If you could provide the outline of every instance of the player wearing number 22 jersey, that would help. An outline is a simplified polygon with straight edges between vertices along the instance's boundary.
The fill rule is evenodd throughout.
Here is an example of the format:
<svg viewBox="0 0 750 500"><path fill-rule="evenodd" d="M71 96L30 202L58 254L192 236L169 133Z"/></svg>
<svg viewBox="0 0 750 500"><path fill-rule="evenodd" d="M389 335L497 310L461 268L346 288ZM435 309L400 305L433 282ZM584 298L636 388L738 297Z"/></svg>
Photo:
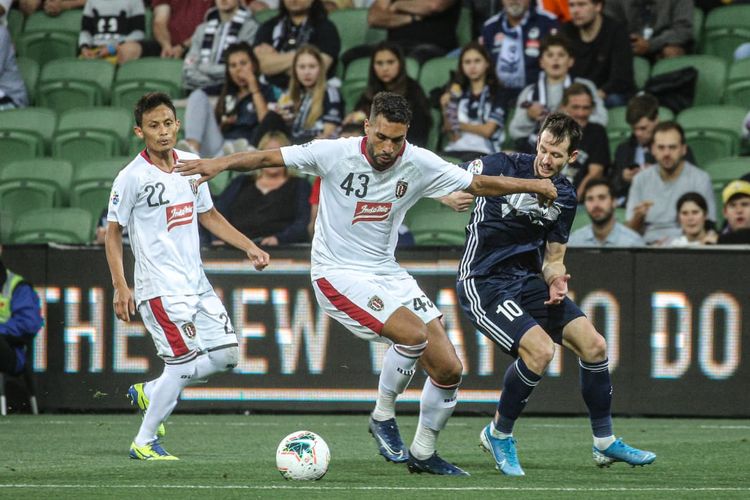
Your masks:
<svg viewBox="0 0 750 500"><path fill-rule="evenodd" d="M440 197L459 190L466 190L478 195L495 195L532 190L553 198L556 194L553 184L547 180L477 176L443 160L433 153L406 143L406 134L411 116L406 99L395 94L383 92L375 95L370 118L365 124L366 137L316 141L274 150L238 154L213 160L197 160L179 168L185 176L200 173L205 181L224 169L247 170L279 166L322 177L320 205L313 242L311 275L319 305L354 334L366 339L390 343L383 362L376 406L371 416L369 428L382 455L391 462L406 462L411 472L466 476L464 471L439 457L435 451L437 438L454 409L462 366L439 320L441 314L410 275L397 264L394 255L399 227L408 208L422 197ZM404 447L395 419L395 400L405 389L413 376L418 359L429 375L425 383L420 402L420 420L410 449Z"/></svg>

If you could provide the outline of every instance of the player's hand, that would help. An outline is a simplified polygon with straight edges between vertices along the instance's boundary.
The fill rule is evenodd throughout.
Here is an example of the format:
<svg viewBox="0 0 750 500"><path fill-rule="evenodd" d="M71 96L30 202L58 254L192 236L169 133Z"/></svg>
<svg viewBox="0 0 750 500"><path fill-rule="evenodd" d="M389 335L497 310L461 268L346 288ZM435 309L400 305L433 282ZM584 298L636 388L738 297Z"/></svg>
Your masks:
<svg viewBox="0 0 750 500"><path fill-rule="evenodd" d="M468 210L472 205L475 197L470 193L462 191L458 191L440 198L439 201L457 212L463 212Z"/></svg>
<svg viewBox="0 0 750 500"><path fill-rule="evenodd" d="M550 298L543 303L546 305L551 305L560 304L566 296L568 292L568 282L571 277L568 273L557 277L549 284L549 290Z"/></svg>
<svg viewBox="0 0 750 500"><path fill-rule="evenodd" d="M246 251L247 256L256 270L261 271L268 266L270 259L269 254L259 248L254 244L253 244L251 248Z"/></svg>
<svg viewBox="0 0 750 500"><path fill-rule="evenodd" d="M537 179L537 189L534 191L539 195L540 202L549 205L558 197L557 189L556 188L551 180L547 178L548 179Z"/></svg>
<svg viewBox="0 0 750 500"><path fill-rule="evenodd" d="M221 158L210 159L182 160L175 166L175 170L184 176L188 176L198 174L200 175L199 184L206 182L213 178L226 169L227 165L226 157L219 157Z"/></svg>
<svg viewBox="0 0 750 500"><path fill-rule="evenodd" d="M117 318L128 323L130 321L130 317L135 315L135 303L129 287L125 286L115 288L113 302L115 313Z"/></svg>

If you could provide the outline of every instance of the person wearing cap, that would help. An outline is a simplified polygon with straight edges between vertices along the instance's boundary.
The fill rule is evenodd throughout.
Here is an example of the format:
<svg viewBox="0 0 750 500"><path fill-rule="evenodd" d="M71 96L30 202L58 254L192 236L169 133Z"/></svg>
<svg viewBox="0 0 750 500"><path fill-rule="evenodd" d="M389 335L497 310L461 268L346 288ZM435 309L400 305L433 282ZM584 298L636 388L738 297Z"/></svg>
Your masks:
<svg viewBox="0 0 750 500"><path fill-rule="evenodd" d="M719 237L718 244L750 244L750 182L743 180L736 180L729 183L724 189L722 193L722 200L724 205L723 212L727 225L725 229Z"/></svg>

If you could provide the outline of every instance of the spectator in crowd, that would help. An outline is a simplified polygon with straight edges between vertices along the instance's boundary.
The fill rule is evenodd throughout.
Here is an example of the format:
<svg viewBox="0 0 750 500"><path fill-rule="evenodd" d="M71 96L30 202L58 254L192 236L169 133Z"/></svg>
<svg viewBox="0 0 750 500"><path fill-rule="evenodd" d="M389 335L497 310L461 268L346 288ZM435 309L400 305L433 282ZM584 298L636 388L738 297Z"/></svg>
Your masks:
<svg viewBox="0 0 750 500"><path fill-rule="evenodd" d="M629 247L646 245L641 235L617 221L615 216L616 208L615 200L611 187L605 179L594 179L588 183L583 193L585 209L592 223L572 232L568 241L568 246Z"/></svg>
<svg viewBox="0 0 750 500"><path fill-rule="evenodd" d="M265 118L269 103L275 101L275 95L272 87L264 83L259 71L259 65L250 45L245 42L240 42L229 46L225 53L226 65L225 81L215 107L211 103L209 96L204 91L199 89L192 92L187 101L185 116L185 138L177 148L184 149L187 145L189 150L203 157L210 157L246 149L248 144L257 145L259 138L257 133L259 123ZM229 146L233 144L240 145L244 140L245 148Z"/></svg>
<svg viewBox="0 0 750 500"><path fill-rule="evenodd" d="M191 46L192 37L197 27L203 22L205 14L214 4L214 0L150 0L153 12L152 25L153 39L145 40L140 43L140 50L138 57L143 56L182 59Z"/></svg>
<svg viewBox="0 0 750 500"><path fill-rule="evenodd" d="M606 0L603 14L626 24L630 39L632 51L634 55L648 58L652 60L682 56L690 50L693 39L693 12L694 4L693 0L643 0L639 1L625 0Z"/></svg>
<svg viewBox="0 0 750 500"><path fill-rule="evenodd" d="M276 246L308 241L307 229L310 218L310 183L305 179L291 175L283 166L261 170L254 175L242 175L235 177L216 201L216 207L234 227L261 246ZM290 145L290 141L282 132L271 132L260 138L259 149L272 149Z"/></svg>
<svg viewBox="0 0 750 500"><path fill-rule="evenodd" d="M13 2L13 0L0 0L0 26L7 26L7 21L8 13Z"/></svg>
<svg viewBox="0 0 750 500"><path fill-rule="evenodd" d="M461 0L375 0L369 8L368 21L370 27L388 29L387 40L397 43L408 57L413 57L422 64L431 58L439 57L458 47L456 32L456 23L460 13Z"/></svg>
<svg viewBox="0 0 750 500"><path fill-rule="evenodd" d="M643 235L648 244L662 244L680 236L681 230L677 222L676 208L679 197L688 192L697 192L707 200L709 221L716 221L715 202L710 178L708 174L686 160L686 148L683 129L678 123L671 121L658 123L654 130L651 151L658 165L638 173L633 179L628 198L626 212L629 226Z"/></svg>
<svg viewBox="0 0 750 500"><path fill-rule="evenodd" d="M458 67L452 82L440 98L440 102L443 116L443 131L448 134L449 142L443 148L445 152L464 161L469 161L479 156L499 152L504 138L504 112L501 100L499 83L490 57L483 45L476 41L472 41L463 48L458 59Z"/></svg>
<svg viewBox="0 0 750 500"><path fill-rule="evenodd" d="M315 46L322 52L325 71L328 78L334 77L341 43L336 26L328 19L322 0L282 0L277 16L265 22L258 31L254 44L255 53L260 63L261 71L271 83L280 89L286 89L289 85L292 63L298 48L308 43ZM352 27L352 29L365 29L365 27Z"/></svg>
<svg viewBox="0 0 750 500"><path fill-rule="evenodd" d="M509 127L509 133L516 143L517 150L531 153L535 150L539 128L547 114L558 109L561 103L564 91L574 82L586 85L594 98L594 106L590 118L591 122L606 126L608 117L607 111L602 100L597 94L596 87L591 81L584 78L572 78L569 73L574 61L570 43L564 36L553 34L542 39L539 63L542 70L539 74L538 80L524 88L517 100L515 111Z"/></svg>
<svg viewBox="0 0 750 500"><path fill-rule="evenodd" d="M578 154L574 161L567 164L561 172L573 183L576 188L579 202L583 201L583 196L587 183L594 179L603 178L607 171L610 161L609 143L605 129L602 125L589 121L593 111L594 101L593 95L589 87L581 83L573 83L564 91L561 106L561 110L570 116L579 124L583 131L583 135L578 148Z"/></svg>
<svg viewBox="0 0 750 500"><path fill-rule="evenodd" d="M144 8L142 0L87 0L83 12L81 30L78 43L81 57L85 59L104 59L114 63L120 64L136 58L140 52L140 42L144 39L145 31L145 19Z"/></svg>
<svg viewBox="0 0 750 500"><path fill-rule="evenodd" d="M55 17L68 10L83 8L87 0L18 0L18 8L27 16L41 9L49 16ZM11 4L13 0L0 0L0 10L2 10L2 4Z"/></svg>
<svg viewBox="0 0 750 500"><path fill-rule="evenodd" d="M628 34L623 23L602 14L603 0L569 0L572 21L563 26L562 31L572 42L575 61L571 72L573 76L586 78L594 82L597 87L599 96L603 99L608 108L625 105L630 96L634 93L635 87L633 71L633 55Z"/></svg>
<svg viewBox="0 0 750 500"><path fill-rule="evenodd" d="M559 26L557 20L551 15L536 9L530 9L530 0L502 0L503 10L486 21L482 29L481 38L485 47L493 58L498 77L504 89L504 109L510 109L515 106L517 96L525 86L537 81L539 72L540 43L548 34L557 32Z"/></svg>
<svg viewBox="0 0 750 500"><path fill-rule="evenodd" d="M17 375L22 373L27 363L31 361L27 359L27 347L44 323L41 313L39 297L34 290L32 285L21 276L7 269L0 258L0 373L8 375Z"/></svg>
<svg viewBox="0 0 750 500"><path fill-rule="evenodd" d="M426 147L432 121L430 113L430 107L427 97L418 82L409 76L406 71L406 63L401 47L394 42L384 41L376 45L372 52L367 86L354 107L354 111L345 118L345 123L352 123L363 124L366 118L370 117L370 110L374 97L378 92L387 91L404 96L411 105L413 117L408 134L408 142L422 147Z"/></svg>
<svg viewBox="0 0 750 500"><path fill-rule="evenodd" d="M5 26L0 26L0 111L10 109L25 107L28 105L28 101L27 94L24 82L16 61L15 51L8 28Z"/></svg>
<svg viewBox="0 0 750 500"><path fill-rule="evenodd" d="M208 94L214 96L219 94L224 83L224 77L226 69L225 51L232 44L243 41L251 44L258 29L258 25L251 12L240 5L240 0L215 0L216 7L209 10L206 14L206 21L198 26L193 36L189 51L185 58L183 68L183 85L186 90L202 89Z"/></svg>
<svg viewBox="0 0 750 500"><path fill-rule="evenodd" d="M678 221L681 231L680 236L668 242L668 246L681 247L714 244L717 242L717 235L708 219L708 206L706 200L701 194L694 192L689 192L682 195L678 200L676 206Z"/></svg>
<svg viewBox="0 0 750 500"><path fill-rule="evenodd" d="M656 161L650 151L654 129L659 122L659 102L653 95L643 93L632 97L628 102L625 119L632 131L631 136L616 147L613 166L610 176L618 206L625 206L633 177L642 170L656 164ZM686 160L695 165L693 153L691 147L687 146Z"/></svg>
<svg viewBox="0 0 750 500"><path fill-rule="evenodd" d="M723 212L727 225L718 238L718 244L750 244L750 182L743 180L735 180L728 184L724 189L722 193L722 200L724 205Z"/></svg>

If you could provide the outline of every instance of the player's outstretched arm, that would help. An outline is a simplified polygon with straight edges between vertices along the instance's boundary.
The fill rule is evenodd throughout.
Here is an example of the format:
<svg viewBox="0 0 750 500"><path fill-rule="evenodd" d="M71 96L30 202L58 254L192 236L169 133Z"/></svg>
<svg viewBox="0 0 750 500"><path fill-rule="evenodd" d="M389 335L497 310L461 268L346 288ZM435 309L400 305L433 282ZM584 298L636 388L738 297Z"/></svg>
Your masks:
<svg viewBox="0 0 750 500"><path fill-rule="evenodd" d="M249 152L236 153L232 155L211 159L182 160L176 165L175 170L184 176L198 174L202 175L198 183L206 182L225 170L248 171L272 167L285 166L282 154L278 148L273 149Z"/></svg>
<svg viewBox="0 0 750 500"><path fill-rule="evenodd" d="M217 237L236 248L245 252L255 269L259 271L263 270L269 263L270 258L269 254L262 250L243 234L231 225L214 207L206 212L199 214L198 218L200 223L209 231Z"/></svg>
<svg viewBox="0 0 750 500"><path fill-rule="evenodd" d="M554 242L548 242L546 248L544 261L542 270L545 281L549 287L550 298L544 304L559 304L566 297L568 290L568 282L571 276L567 274L564 259L567 245Z"/></svg>
<svg viewBox="0 0 750 500"><path fill-rule="evenodd" d="M135 314L135 303L124 274L122 236L122 228L119 223L110 221L107 226L105 238L105 252L112 279L114 290L113 304L115 312L117 318L126 322L130 321L130 316Z"/></svg>
<svg viewBox="0 0 750 500"><path fill-rule="evenodd" d="M516 193L537 193L547 200L552 201L557 198L557 190L550 179L523 179L505 176L496 176L474 175L472 182L466 191L476 196L499 196Z"/></svg>

